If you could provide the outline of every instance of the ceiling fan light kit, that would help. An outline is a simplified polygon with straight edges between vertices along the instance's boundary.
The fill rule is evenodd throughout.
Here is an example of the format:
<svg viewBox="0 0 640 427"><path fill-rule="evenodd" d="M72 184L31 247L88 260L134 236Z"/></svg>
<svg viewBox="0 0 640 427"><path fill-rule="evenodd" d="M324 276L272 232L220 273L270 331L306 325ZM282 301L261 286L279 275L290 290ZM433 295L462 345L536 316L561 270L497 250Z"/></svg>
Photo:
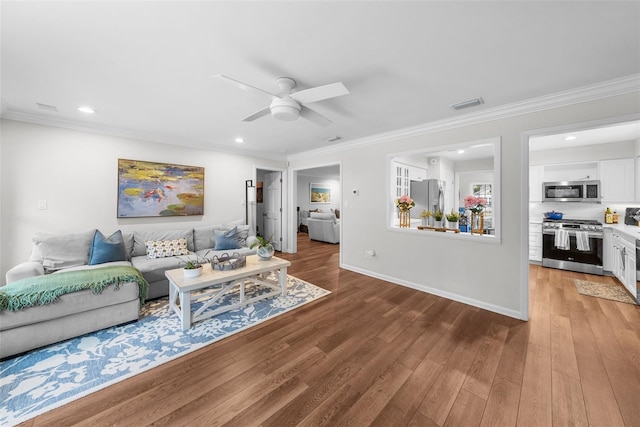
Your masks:
<svg viewBox="0 0 640 427"><path fill-rule="evenodd" d="M211 77L219 78L244 90L251 90L257 93L268 95L272 97L272 101L269 106L262 109L243 119L243 121L253 121L270 113L275 119L285 121L292 121L297 120L300 116L320 126L327 126L333 122L305 104L320 101L348 94L350 93L343 84L339 82L307 89L297 92L292 92L296 86L296 82L292 78L286 77L280 77L275 82L279 89L279 93L275 94L223 75L215 75Z"/></svg>
<svg viewBox="0 0 640 427"><path fill-rule="evenodd" d="M279 120L288 121L293 121L299 118L301 108L299 104L295 101L289 98L275 98L270 105L270 110L273 117Z"/></svg>

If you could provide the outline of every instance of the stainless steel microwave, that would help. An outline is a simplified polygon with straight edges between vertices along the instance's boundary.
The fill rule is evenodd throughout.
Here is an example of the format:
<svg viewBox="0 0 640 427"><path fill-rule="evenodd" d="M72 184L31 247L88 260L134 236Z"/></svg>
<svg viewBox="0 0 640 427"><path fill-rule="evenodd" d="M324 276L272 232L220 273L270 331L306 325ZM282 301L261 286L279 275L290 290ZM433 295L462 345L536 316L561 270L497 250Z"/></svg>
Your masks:
<svg viewBox="0 0 640 427"><path fill-rule="evenodd" d="M599 180L591 180L587 181L575 181L553 182L543 182L543 202L580 202L601 203L601 185Z"/></svg>

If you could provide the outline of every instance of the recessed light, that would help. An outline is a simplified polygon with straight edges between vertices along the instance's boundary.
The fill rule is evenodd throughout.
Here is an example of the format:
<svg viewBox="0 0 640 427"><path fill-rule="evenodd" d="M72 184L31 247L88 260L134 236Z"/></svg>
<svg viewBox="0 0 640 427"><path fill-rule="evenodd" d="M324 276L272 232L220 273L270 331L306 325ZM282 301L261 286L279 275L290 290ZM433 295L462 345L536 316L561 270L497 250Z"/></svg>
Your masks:
<svg viewBox="0 0 640 427"><path fill-rule="evenodd" d="M334 142L339 140L342 138L339 136L335 136L328 138L327 141L330 142Z"/></svg>
<svg viewBox="0 0 640 427"><path fill-rule="evenodd" d="M239 137L237 139L236 137L234 141L237 143L243 143L245 142L243 138Z"/></svg>
<svg viewBox="0 0 640 427"><path fill-rule="evenodd" d="M577 137L572 135L570 136L568 136L562 139L566 140L564 141L569 141L577 139Z"/></svg>
<svg viewBox="0 0 640 427"><path fill-rule="evenodd" d="M456 152L457 154L461 154L465 153L465 150L463 149L460 149L456 150Z"/></svg>
<svg viewBox="0 0 640 427"><path fill-rule="evenodd" d="M88 114L92 114L96 113L96 110L91 107L87 106L81 106L77 108L78 110L79 111Z"/></svg>

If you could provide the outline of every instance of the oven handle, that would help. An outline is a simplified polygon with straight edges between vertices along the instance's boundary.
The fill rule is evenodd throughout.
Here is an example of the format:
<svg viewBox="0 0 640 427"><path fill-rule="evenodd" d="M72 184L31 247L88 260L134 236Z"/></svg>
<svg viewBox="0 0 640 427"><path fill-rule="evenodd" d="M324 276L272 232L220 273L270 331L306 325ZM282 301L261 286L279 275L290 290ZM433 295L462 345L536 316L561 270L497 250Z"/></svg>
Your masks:
<svg viewBox="0 0 640 427"><path fill-rule="evenodd" d="M596 232L588 231L588 237L590 238L603 239L603 233L599 232ZM543 230L543 235L550 235L555 236L555 230ZM576 231L574 230L567 230L569 234L570 237L575 237L576 235Z"/></svg>

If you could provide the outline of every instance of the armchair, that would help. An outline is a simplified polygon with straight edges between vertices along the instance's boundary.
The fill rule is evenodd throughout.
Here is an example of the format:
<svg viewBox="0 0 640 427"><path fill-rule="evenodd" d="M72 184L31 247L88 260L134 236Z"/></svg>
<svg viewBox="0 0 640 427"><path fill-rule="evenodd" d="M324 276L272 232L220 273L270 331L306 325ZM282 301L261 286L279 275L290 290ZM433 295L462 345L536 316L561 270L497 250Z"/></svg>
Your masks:
<svg viewBox="0 0 640 427"><path fill-rule="evenodd" d="M316 218L312 217L308 219L308 231L310 239L320 241L331 243L339 243L340 239L340 222L336 220L334 214L325 214L327 217Z"/></svg>

